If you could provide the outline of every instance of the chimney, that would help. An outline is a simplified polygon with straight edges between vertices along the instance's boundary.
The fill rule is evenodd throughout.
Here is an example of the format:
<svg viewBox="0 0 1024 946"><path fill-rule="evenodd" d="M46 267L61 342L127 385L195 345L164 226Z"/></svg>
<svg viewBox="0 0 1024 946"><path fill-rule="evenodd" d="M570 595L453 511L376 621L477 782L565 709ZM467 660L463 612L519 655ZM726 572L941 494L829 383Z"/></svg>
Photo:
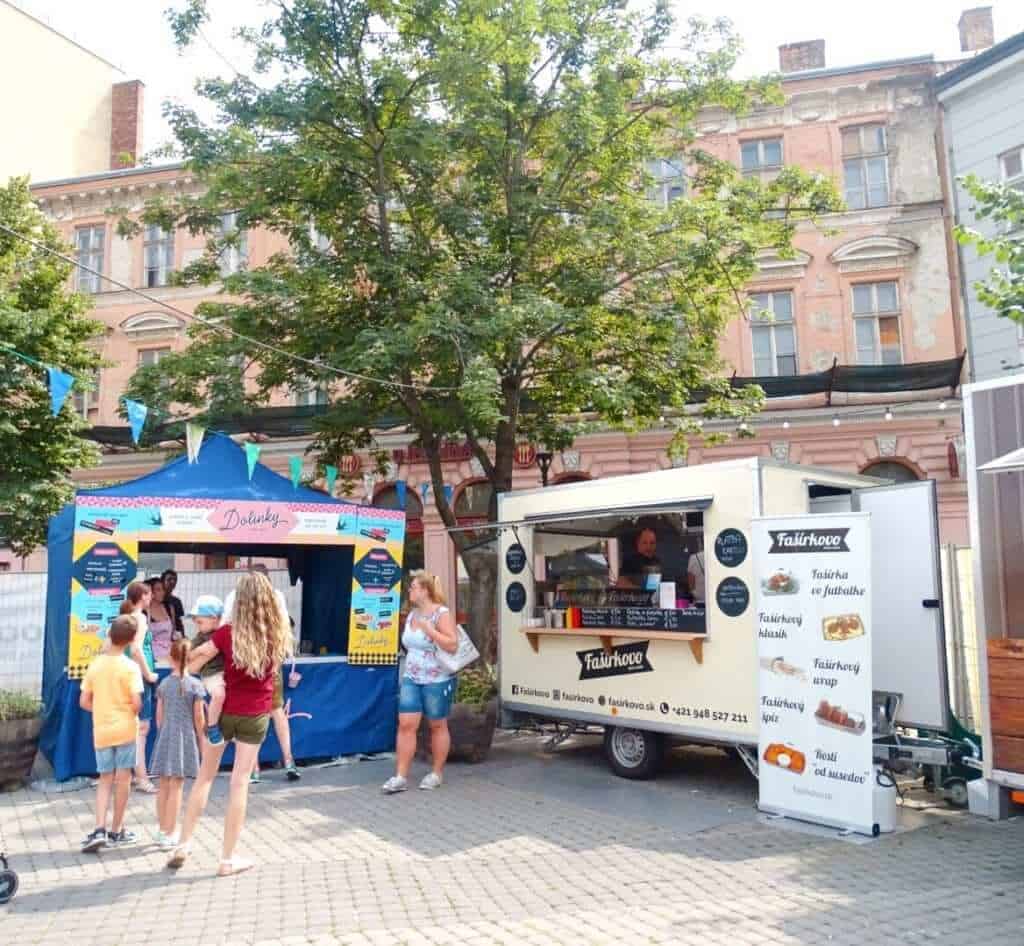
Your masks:
<svg viewBox="0 0 1024 946"><path fill-rule="evenodd" d="M779 47L779 57L780 71L785 74L825 68L825 41L821 39L813 40L783 45Z"/></svg>
<svg viewBox="0 0 1024 946"><path fill-rule="evenodd" d="M112 88L112 105L110 151L110 166L112 170L136 165L142 146L142 131L144 84L138 79L114 84Z"/></svg>
<svg viewBox="0 0 1024 946"><path fill-rule="evenodd" d="M963 12L958 23L961 51L967 53L974 53L991 47L994 43L994 31L992 11L992 6L968 9Z"/></svg>

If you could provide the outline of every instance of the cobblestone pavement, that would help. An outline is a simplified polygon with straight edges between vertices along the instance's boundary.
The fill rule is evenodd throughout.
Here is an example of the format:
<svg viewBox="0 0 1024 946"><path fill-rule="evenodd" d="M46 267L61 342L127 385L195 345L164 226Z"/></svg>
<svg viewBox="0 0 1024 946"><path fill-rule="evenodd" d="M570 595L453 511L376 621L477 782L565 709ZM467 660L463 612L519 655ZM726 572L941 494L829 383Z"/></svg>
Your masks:
<svg viewBox="0 0 1024 946"><path fill-rule="evenodd" d="M753 809L755 785L739 763L713 751L676 753L670 772L654 783L624 783L605 772L598 745L586 740L548 754L534 737L504 737L484 766L452 766L443 790L384 797L377 788L391 768L385 760L307 771L297 786L270 772L252 794L242 849L262 865L239 878L215 879L226 779L220 779L190 863L177 876L163 870L164 857L150 844L89 857L78 853L78 842L91 827L91 791L49 796L29 791L0 795L0 826L22 889L12 904L0 908L0 943L123 946L131 944L278 944L290 946L353 944L684 944L751 946L930 943L1013 946L1024 943L1024 818L995 825L939 808L914 813L915 829L862 844L764 823ZM148 837L153 827L151 799L135 795L128 825Z"/></svg>

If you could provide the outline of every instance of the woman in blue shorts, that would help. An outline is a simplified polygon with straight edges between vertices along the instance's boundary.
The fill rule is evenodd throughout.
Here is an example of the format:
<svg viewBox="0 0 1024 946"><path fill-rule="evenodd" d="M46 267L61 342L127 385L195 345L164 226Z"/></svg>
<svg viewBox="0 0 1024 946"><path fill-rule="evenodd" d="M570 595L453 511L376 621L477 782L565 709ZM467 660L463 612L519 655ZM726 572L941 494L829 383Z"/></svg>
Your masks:
<svg viewBox="0 0 1024 946"><path fill-rule="evenodd" d="M434 790L442 785L444 765L450 749L450 739L447 722L457 680L441 666L437 659L438 648L453 654L457 650L458 636L455 621L445 602L439 579L422 571L415 571L410 577L409 600L413 608L407 618L402 640L407 656L400 689L396 773L381 788L388 795L407 790L409 771L414 755L421 716L426 716L430 730L433 770L424 777L419 786L423 790Z"/></svg>

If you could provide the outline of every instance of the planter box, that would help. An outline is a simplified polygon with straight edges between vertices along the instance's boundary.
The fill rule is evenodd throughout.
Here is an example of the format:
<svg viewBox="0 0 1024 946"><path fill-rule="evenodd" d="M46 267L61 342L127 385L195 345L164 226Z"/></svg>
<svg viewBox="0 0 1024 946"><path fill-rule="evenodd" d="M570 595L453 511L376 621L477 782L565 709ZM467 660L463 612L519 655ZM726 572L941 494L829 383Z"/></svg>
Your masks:
<svg viewBox="0 0 1024 946"><path fill-rule="evenodd" d="M448 723L451 740L451 749L449 760L477 763L484 761L488 756L492 743L497 721L497 699L493 699L482 707L465 704L453 704ZM423 718L417 736L417 759L429 760L431 756L429 730L427 723Z"/></svg>
<svg viewBox="0 0 1024 946"><path fill-rule="evenodd" d="M42 723L41 717L0 722L0 786L12 782L20 783L29 777L37 751Z"/></svg>

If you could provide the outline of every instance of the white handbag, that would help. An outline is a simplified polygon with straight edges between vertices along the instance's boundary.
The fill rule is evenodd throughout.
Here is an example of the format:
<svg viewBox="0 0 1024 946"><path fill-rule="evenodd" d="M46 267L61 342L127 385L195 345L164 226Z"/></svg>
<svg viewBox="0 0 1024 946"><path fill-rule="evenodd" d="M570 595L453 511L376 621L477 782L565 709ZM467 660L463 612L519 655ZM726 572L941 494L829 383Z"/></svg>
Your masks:
<svg viewBox="0 0 1024 946"><path fill-rule="evenodd" d="M457 624L457 644L455 652L449 652L435 644L437 661L442 668L450 674L454 675L478 659L480 655L478 650L461 624Z"/></svg>

